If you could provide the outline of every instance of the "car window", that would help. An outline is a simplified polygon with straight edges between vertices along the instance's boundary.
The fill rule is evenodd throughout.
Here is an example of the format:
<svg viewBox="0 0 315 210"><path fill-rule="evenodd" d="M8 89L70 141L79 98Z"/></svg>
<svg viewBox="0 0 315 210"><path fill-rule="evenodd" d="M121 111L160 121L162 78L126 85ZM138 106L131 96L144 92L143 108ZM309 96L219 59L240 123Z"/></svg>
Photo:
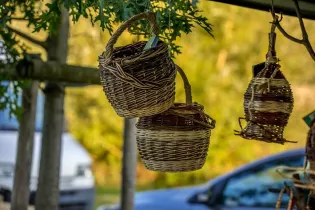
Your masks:
<svg viewBox="0 0 315 210"><path fill-rule="evenodd" d="M268 191L269 188L273 188L282 189L285 180L287 184L292 185L292 181L283 179L276 171L277 167L281 166L302 167L304 162L304 156L297 156L293 157L269 162L251 170L247 170L229 179L223 191L222 198L220 199L223 205L227 207L269 207L274 208L276 204L278 197L278 193L273 193ZM283 201L281 206L285 207L287 205L289 198L286 194L283 197ZM288 172L286 175L291 176L292 174Z"/></svg>
<svg viewBox="0 0 315 210"><path fill-rule="evenodd" d="M6 109L0 111L0 130L18 130L19 126L19 122L15 116L10 116L10 114L9 107L4 108ZM35 130L37 131L41 131L43 124L43 114L45 97L43 93L40 91L38 91L37 104L36 113ZM6 95L12 98L14 93L12 88L8 88L8 91L4 94L8 94ZM21 91L18 98L18 104L20 107L21 103ZM7 85L8 83L2 81L0 85Z"/></svg>

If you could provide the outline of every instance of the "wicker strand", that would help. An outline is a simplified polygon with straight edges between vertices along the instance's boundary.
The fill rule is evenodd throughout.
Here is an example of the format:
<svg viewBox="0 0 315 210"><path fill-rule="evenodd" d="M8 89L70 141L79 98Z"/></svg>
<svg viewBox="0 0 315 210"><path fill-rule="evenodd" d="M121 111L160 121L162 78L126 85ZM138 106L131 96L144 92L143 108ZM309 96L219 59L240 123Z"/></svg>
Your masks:
<svg viewBox="0 0 315 210"><path fill-rule="evenodd" d="M137 61L151 58L168 50L167 45L164 46L149 54L145 54L144 50L141 55L133 59L122 59L119 63L115 62L116 68L107 64L112 63L113 47L117 41L119 37L123 32L125 30L135 21L142 19L146 19L150 22L151 26L151 30L154 34L158 35L158 27L156 21L156 17L154 13L150 12L145 12L139 14L132 17L128 20L123 23L115 32L111 37L107 44L105 54L103 53L99 58L99 62L101 66L111 72L115 76L121 80L130 84L137 88L144 89L154 89L154 90L158 89L171 81L173 79L168 77L158 82L145 81L141 81L136 78L130 74L125 72L120 65L136 62Z"/></svg>
<svg viewBox="0 0 315 210"><path fill-rule="evenodd" d="M285 185L281 190L278 197L276 204L276 210L280 210L282 199L285 189Z"/></svg>
<svg viewBox="0 0 315 210"><path fill-rule="evenodd" d="M283 195L285 192L287 188L287 186L284 186L281 190L278 197L276 204L276 210L280 210L281 206L281 202L282 202ZM289 202L287 208L287 210L292 210L293 208L293 200L294 194L292 189L290 187L289 189Z"/></svg>
<svg viewBox="0 0 315 210"><path fill-rule="evenodd" d="M275 139L271 140L264 139L260 139L260 141L264 141L268 143L273 143L278 142L276 143L284 144L285 142L292 143L297 143L297 141L291 141L286 139L275 137ZM234 135L238 135L240 136L244 135L244 133L246 129L249 124L244 128L243 127L241 121L242 120L246 120L246 118L240 117L239 116L238 122L239 120L240 131L234 130ZM276 133L272 132L273 131L267 129L263 126L260 125L260 124L253 121L250 121L250 123L252 123L259 127L261 129L265 132L270 134L271 135L277 135Z"/></svg>
<svg viewBox="0 0 315 210"><path fill-rule="evenodd" d="M116 64L116 68L113 67L108 65L105 63L100 59L100 63L104 69L106 69L112 73L115 76L121 80L128 83L133 86L140 89L159 89L172 81L173 78L167 77L163 79L158 82L145 81L141 81L136 78L130 74L126 73L118 63L114 63Z"/></svg>
<svg viewBox="0 0 315 210"><path fill-rule="evenodd" d="M143 12L132 17L126 21L122 24L120 26L111 37L107 44L106 48L106 52L105 56L107 59L111 59L112 58L113 48L114 45L117 41L119 37L127 28L131 26L133 22L138 21L136 20L146 19L150 22L151 26L151 31L156 35L158 35L159 31L158 26L156 20L156 15L152 12Z"/></svg>
<svg viewBox="0 0 315 210"><path fill-rule="evenodd" d="M201 111L198 110L198 108L192 105L192 101L191 86L186 75L182 69L177 65L175 65L178 73L179 73L184 83L184 86L186 98L186 103L190 110L191 111L194 113L199 114L209 121L210 121L210 124L208 124L199 120L194 119L194 118L180 113L179 111L170 109L171 110L165 111L168 113L179 116L186 119L190 120L204 126L209 128L212 129L215 127L215 120L205 113Z"/></svg>
<svg viewBox="0 0 315 210"><path fill-rule="evenodd" d="M281 166L276 169L276 172L283 178L288 179L294 182L294 186L298 188L313 190L315 190L315 186L314 183L306 183L300 180L293 177L289 177L282 173L280 170L281 169L288 171L299 171L307 173L313 175L315 175L315 171L306 169L305 168L301 168L291 167Z"/></svg>
<svg viewBox="0 0 315 210"><path fill-rule="evenodd" d="M186 75L182 69L177 65L175 65L178 73L179 73L184 83L184 86L186 98L186 103L189 105L193 104L192 103L192 101L191 86Z"/></svg>
<svg viewBox="0 0 315 210"><path fill-rule="evenodd" d="M186 103L176 103L170 108L162 113L150 116L140 117L136 125L137 129L137 145L141 159L147 169L155 171L168 172L181 172L194 171L202 168L205 163L210 142L211 129L215 127L215 120L214 120L203 112L203 106L196 103L192 103L191 87L187 78L183 70L179 66L175 66L177 71L183 80L184 84L186 99Z"/></svg>
<svg viewBox="0 0 315 210"><path fill-rule="evenodd" d="M272 81L279 70L279 68L276 68L273 72L269 79L268 77L267 82L257 85L252 85L252 92L251 99L248 105L249 114L250 116L250 120L254 120L252 118L252 114L251 107L254 101L255 91L255 87L257 86L257 92L263 94L267 93L265 92L270 92L270 82ZM267 68L268 68L268 66L264 67Z"/></svg>

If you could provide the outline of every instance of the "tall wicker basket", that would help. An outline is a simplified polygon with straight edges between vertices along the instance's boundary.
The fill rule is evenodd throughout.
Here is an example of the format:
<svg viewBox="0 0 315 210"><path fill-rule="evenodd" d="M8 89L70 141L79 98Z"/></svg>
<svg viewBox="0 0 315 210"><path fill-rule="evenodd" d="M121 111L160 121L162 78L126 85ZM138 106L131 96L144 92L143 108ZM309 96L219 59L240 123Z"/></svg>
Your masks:
<svg viewBox="0 0 315 210"><path fill-rule="evenodd" d="M173 105L175 97L175 80L176 72L174 63L169 56L168 47L164 42L159 41L156 47L147 50L143 50L147 42L139 42L121 47L113 48L113 46L122 32L130 26L135 21L142 19L146 19L150 21L152 33L158 35L158 27L156 23L155 14L150 12L145 12L134 16L122 24L115 32L107 43L106 50L99 58L100 77L102 86L106 96L118 115L122 117L129 118L153 115L160 113L168 109Z"/></svg>
<svg viewBox="0 0 315 210"><path fill-rule="evenodd" d="M142 161L147 169L155 171L168 172L181 172L197 170L203 167L206 159L210 140L209 140L211 131L215 126L215 122L212 118L205 114L203 106L196 103L192 103L191 90L189 83L182 69L177 66L177 70L184 80L186 96L186 103L176 103L168 110L162 113L156 115L141 117L136 124L137 130L137 145Z"/></svg>
<svg viewBox="0 0 315 210"><path fill-rule="evenodd" d="M267 59L265 63L265 68L260 71L251 81L244 95L244 104L245 118L248 124L243 129L240 122L241 131L236 131L236 135L239 135L246 139L250 139L274 143L284 144L286 142L293 142L286 140L283 136L283 131L288 122L291 113L293 109L293 96L290 85L280 70L280 66L276 57L275 49L275 43L276 35L273 29L269 36L270 41L269 50L267 54Z"/></svg>

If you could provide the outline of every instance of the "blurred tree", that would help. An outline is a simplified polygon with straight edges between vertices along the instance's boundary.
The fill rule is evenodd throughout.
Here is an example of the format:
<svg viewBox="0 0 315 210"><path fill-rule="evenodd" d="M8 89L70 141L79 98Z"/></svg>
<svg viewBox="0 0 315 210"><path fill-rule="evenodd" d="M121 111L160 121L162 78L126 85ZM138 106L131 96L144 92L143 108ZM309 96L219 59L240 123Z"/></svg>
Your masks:
<svg viewBox="0 0 315 210"><path fill-rule="evenodd" d="M272 18L269 13L211 2L205 2L201 1L199 7L203 9L205 16L212 21L214 31L215 41L200 28L193 28L194 35L183 36L174 43L182 45L182 53L176 57L175 62L184 69L192 86L194 100L204 105L207 112L217 120L217 125L212 133L207 162L201 171L180 174L158 173L145 170L142 164L138 164L138 185L148 185L148 187L163 187L199 183L231 170L255 159L289 149L298 148L305 145L307 127L301 119L306 114L313 109L315 98L312 90L315 86L314 75L315 64L310 58L305 48L286 39L278 32L276 48L283 72L292 85L295 99L294 110L284 134L288 139L300 141L296 144L277 145L245 140L233 135L233 130L239 130L238 117L244 116L243 105L243 95L252 76L252 65L265 61L265 55L268 49L268 35ZM107 184L118 185L120 178L114 175L119 174L121 157L118 152L121 147L121 135L119 131L122 127L122 121L115 114L112 108L104 98L101 88L94 86L81 89L69 89L66 101L66 108L71 131L90 152L94 158L94 169L98 184ZM101 53L109 36L92 27L87 21L83 21L76 27L72 28L71 34L81 34L85 31L90 31L89 36L76 36L70 39L69 62L84 65L90 65L97 66L97 61L92 58ZM293 35L298 37L300 32L298 20L292 17L284 16L283 27ZM177 79L176 96L177 101L184 101L184 92L182 80ZM133 37L129 34L124 34L117 45L122 45L132 42ZM315 23L306 20L306 27L310 35L315 33ZM84 122L91 122L92 127L83 129ZM311 37L311 42L315 43L315 37Z"/></svg>
<svg viewBox="0 0 315 210"><path fill-rule="evenodd" d="M147 11L154 11L157 15L157 20L160 27L160 38L169 44L172 53L180 53L179 46L173 43L183 33L190 33L194 23L199 24L210 36L212 30L208 20L199 14L200 12L191 2L183 0L174 2L173 5L171 0L165 1L158 0L154 1L147 0L143 1L133 0L135 1L111 1L100 0L78 1L49 1L45 2L32 0L28 1L5 0L0 6L0 14L1 22L0 35L4 42L3 45L14 53L14 59L19 56L19 52L26 50L19 45L19 40L16 35L31 42L33 44L40 46L46 51L48 60L53 60L63 63L67 62L68 39L69 23L69 17L72 18L72 22L77 22L80 17L88 18L92 24L99 23L101 30L105 29L111 33L113 30L113 24L121 22L133 15L140 12ZM55 82L47 82L44 91L46 95L46 99L44 111L44 125L42 139L42 150L39 181L38 188L38 195L36 199L36 209L57 209L58 203L58 191L60 160L60 141L63 130L64 84ZM48 36L44 41L38 40L14 28L11 23L16 20L19 21L25 21L28 27L33 27L32 33L43 31L48 31ZM129 32L133 34L148 36L149 32L148 22L140 21L129 28ZM3 109L9 104L12 114L16 113L17 99L13 100L4 100L1 104L0 108ZM7 87L2 87L1 93L5 94ZM13 83L17 86L20 83Z"/></svg>

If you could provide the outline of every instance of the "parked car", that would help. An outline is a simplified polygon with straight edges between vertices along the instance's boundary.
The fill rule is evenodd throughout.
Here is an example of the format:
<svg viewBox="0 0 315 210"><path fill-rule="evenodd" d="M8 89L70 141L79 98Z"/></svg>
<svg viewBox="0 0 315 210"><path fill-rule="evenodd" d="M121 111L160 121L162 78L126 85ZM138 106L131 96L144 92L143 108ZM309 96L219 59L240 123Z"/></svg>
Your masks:
<svg viewBox="0 0 315 210"><path fill-rule="evenodd" d="M136 193L135 198L135 210L173 210L177 209L182 210L266 210L274 210L278 197L278 193L269 192L268 188L273 188L282 189L285 180L287 184L292 184L291 180L286 180L279 176L275 171L277 167L281 166L302 167L304 162L305 149L297 149L261 159L239 168L232 172L214 179L202 185L169 189L156 190L140 192ZM101 206L96 210L119 210L119 204L112 206ZM285 209L289 199L286 195L283 197L282 208Z"/></svg>
<svg viewBox="0 0 315 210"><path fill-rule="evenodd" d="M61 159L60 182L59 186L60 192L60 209L65 210L69 209L82 210L89 210L93 209L94 201L94 193L95 184L94 177L91 170L91 166L92 160L88 153L80 143L75 139L65 130L61 138L62 146ZM10 118L9 113L9 109L6 109L0 112L0 196L2 195L5 202L10 202L13 187L15 160L16 156L19 124L15 117ZM40 90L38 93L35 128L33 158L31 173L30 188L30 204L34 204L35 200L39 170L40 157L41 153L41 142L43 118L45 96ZM9 90L7 94L12 95L11 90ZM6 83L8 82L1 82L0 85Z"/></svg>

